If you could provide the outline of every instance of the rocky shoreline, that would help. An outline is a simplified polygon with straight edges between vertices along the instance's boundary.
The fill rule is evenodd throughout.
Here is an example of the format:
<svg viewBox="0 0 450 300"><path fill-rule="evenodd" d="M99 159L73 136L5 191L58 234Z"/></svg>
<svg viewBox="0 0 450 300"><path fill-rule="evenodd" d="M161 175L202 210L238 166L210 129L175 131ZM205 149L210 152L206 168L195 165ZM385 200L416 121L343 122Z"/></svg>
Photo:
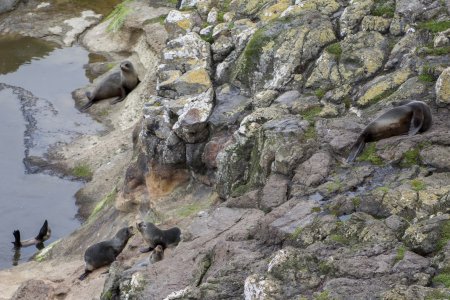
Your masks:
<svg viewBox="0 0 450 300"><path fill-rule="evenodd" d="M92 179L77 195L81 214L86 220L81 229L37 255L37 260L0 273L0 289L15 299L30 299L42 295L49 299L307 299L450 299L450 122L448 118L450 100L449 5L441 1L383 1L285 0L243 1L182 1L180 10L162 6L160 1L135 1L126 2L129 10L121 29L114 33L107 30L108 22L99 23L80 37L80 42L92 52L110 53L113 62L128 57L138 67L141 83L124 102L114 106L102 103L92 107L91 114L109 126L109 131L100 136L86 136L56 150L53 161L69 170L82 161L93 171ZM183 241L175 248L166 250L165 259L149 267L141 264L148 257L138 251L143 239L136 235L106 275L98 271L82 284L76 280L83 270L82 253L91 244L107 238L124 224L134 224L141 219L169 227L175 225L182 229ZM344 163L349 149L365 125L398 102L412 99L424 101L431 107L434 122L430 131L410 137L398 136L370 144L355 164ZM78 106L84 90L80 89L73 94Z"/></svg>

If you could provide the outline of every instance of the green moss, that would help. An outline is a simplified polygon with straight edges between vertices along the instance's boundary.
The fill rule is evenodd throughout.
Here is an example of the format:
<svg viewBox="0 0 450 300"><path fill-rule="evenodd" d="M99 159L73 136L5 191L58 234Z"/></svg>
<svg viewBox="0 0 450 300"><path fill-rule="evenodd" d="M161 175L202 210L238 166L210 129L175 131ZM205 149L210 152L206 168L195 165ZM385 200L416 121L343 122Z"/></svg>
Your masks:
<svg viewBox="0 0 450 300"><path fill-rule="evenodd" d="M317 300L329 300L330 298L329 293L328 291L324 291L320 293L314 295L314 299Z"/></svg>
<svg viewBox="0 0 450 300"><path fill-rule="evenodd" d="M113 190L100 201L96 205L88 219L89 220L93 220L98 213L107 205L115 201L115 200L117 196L117 188L114 188Z"/></svg>
<svg viewBox="0 0 450 300"><path fill-rule="evenodd" d="M88 180L92 178L93 173L90 169L90 167L86 164L81 163L81 164L76 165L71 171L72 176L83 179Z"/></svg>
<svg viewBox="0 0 450 300"><path fill-rule="evenodd" d="M450 294L449 292L445 293L435 289L436 290L434 290L430 292L426 295L425 300L446 300L450 299Z"/></svg>
<svg viewBox="0 0 450 300"><path fill-rule="evenodd" d="M382 159L376 153L376 147L375 143L372 143L365 147L365 148L361 155L356 159L359 161L366 161L371 163L375 165L382 165L383 163Z"/></svg>
<svg viewBox="0 0 450 300"><path fill-rule="evenodd" d="M348 239L342 235L338 234L333 234L329 236L329 239L332 241L342 244L346 244L348 243Z"/></svg>
<svg viewBox="0 0 450 300"><path fill-rule="evenodd" d="M143 25L158 23L162 25L164 25L166 17L167 17L167 14L165 14L160 16L159 16L148 20L143 23Z"/></svg>
<svg viewBox="0 0 450 300"><path fill-rule="evenodd" d="M420 163L420 147L418 147L409 150L404 153L403 156L402 160L400 164L403 167L410 167L414 165L419 165Z"/></svg>
<svg viewBox="0 0 450 300"><path fill-rule="evenodd" d="M320 273L324 275L331 274L329 273L334 273L336 270L334 266L325 261L320 261L318 266L319 268Z"/></svg>
<svg viewBox="0 0 450 300"><path fill-rule="evenodd" d="M313 207L311 210L311 212L318 213L322 212L321 211L321 207Z"/></svg>
<svg viewBox="0 0 450 300"><path fill-rule="evenodd" d="M49 255L51 249L62 240L58 239L47 246L38 252L34 258L35 261L40 262L46 260Z"/></svg>
<svg viewBox="0 0 450 300"><path fill-rule="evenodd" d="M378 187L374 190L379 191L385 194L389 191L389 188L385 186L380 186L382 187Z"/></svg>
<svg viewBox="0 0 450 300"><path fill-rule="evenodd" d="M438 47L434 48L435 47L429 47L421 48L420 51L422 55L421 56L425 55L438 56L446 55L450 53L450 46L446 46L442 47Z"/></svg>
<svg viewBox="0 0 450 300"><path fill-rule="evenodd" d="M446 287L446 288L450 288L450 269L446 269L436 276L432 280L435 285L442 285Z"/></svg>
<svg viewBox="0 0 450 300"><path fill-rule="evenodd" d="M338 42L332 44L327 47L326 46L326 51L331 54L335 55L339 58L340 57L342 53L342 49L340 43Z"/></svg>
<svg viewBox="0 0 450 300"><path fill-rule="evenodd" d="M134 0L126 0L121 3L117 5L114 9L105 19L105 21L110 21L109 25L107 27L107 31L110 32L117 32L122 27L127 16L127 15L131 13L133 11L126 5Z"/></svg>
<svg viewBox="0 0 450 300"><path fill-rule="evenodd" d="M443 21L439 21L431 20L432 21L423 22L418 24L418 27L421 29L425 29L435 33L438 32L444 31L450 28L450 20Z"/></svg>
<svg viewBox="0 0 450 300"><path fill-rule="evenodd" d="M439 251L445 247L450 240L450 221L446 221L441 228L441 231L440 238L437 243L437 250Z"/></svg>
<svg viewBox="0 0 450 300"><path fill-rule="evenodd" d="M420 74L418 77L419 80L423 82L434 82L435 80L433 76L429 74Z"/></svg>
<svg viewBox="0 0 450 300"><path fill-rule="evenodd" d="M351 200L353 204L356 208L360 206L361 204L361 198L359 197L355 197L351 199Z"/></svg>
<svg viewBox="0 0 450 300"><path fill-rule="evenodd" d="M215 198L211 198L206 201L190 203L177 209L175 212L176 215L183 218L196 214L202 210L208 209L212 204Z"/></svg>
<svg viewBox="0 0 450 300"><path fill-rule="evenodd" d="M104 300L111 300L112 298L112 292L113 291L109 290L105 292L101 295L101 299Z"/></svg>
<svg viewBox="0 0 450 300"><path fill-rule="evenodd" d="M317 135L314 124L313 124L308 127L309 128L305 131L304 135L304 139L307 140L311 139L314 140L317 138Z"/></svg>
<svg viewBox="0 0 450 300"><path fill-rule="evenodd" d="M343 100L343 102L345 106L345 107L347 110L350 109L352 102L351 98L349 97L345 97Z"/></svg>
<svg viewBox="0 0 450 300"><path fill-rule="evenodd" d="M330 181L326 183L327 192L332 193L336 192L342 189L344 185L340 180L336 180L334 181Z"/></svg>
<svg viewBox="0 0 450 300"><path fill-rule="evenodd" d="M222 10L226 12L228 12L230 9L230 5L232 1L233 0L227 0L223 1L220 1L221 7Z"/></svg>
<svg viewBox="0 0 450 300"><path fill-rule="evenodd" d="M410 184L412 189L416 191L420 191L425 189L425 185L426 186L424 182L418 179L414 179L412 180L411 180Z"/></svg>
<svg viewBox="0 0 450 300"><path fill-rule="evenodd" d="M393 3L387 3L384 1L377 1L374 6L371 12L371 15L376 16L384 17L388 17L390 18L394 17L395 11L395 4Z"/></svg>
<svg viewBox="0 0 450 300"><path fill-rule="evenodd" d="M289 237L290 239L295 241L295 239L296 241L302 232L303 230L304 229L300 226L298 227L291 233Z"/></svg>
<svg viewBox="0 0 450 300"><path fill-rule="evenodd" d="M201 36L202 39L207 42L211 44L214 43L214 39L212 35L212 33L209 34L205 36Z"/></svg>
<svg viewBox="0 0 450 300"><path fill-rule="evenodd" d="M178 4L178 0L167 0L168 3L174 6L176 6Z"/></svg>
<svg viewBox="0 0 450 300"><path fill-rule="evenodd" d="M243 57L244 57L243 68L243 73L248 74L253 70L257 64L261 55L263 46L268 43L272 39L267 35L263 27L255 32L244 50Z"/></svg>
<svg viewBox="0 0 450 300"><path fill-rule="evenodd" d="M224 21L224 16L225 12L221 11L219 12L218 13L218 17L217 19L219 23L223 23Z"/></svg>
<svg viewBox="0 0 450 300"><path fill-rule="evenodd" d="M317 115L319 115L322 110L322 108L320 107L315 107L308 109L303 112L300 114L303 118L304 119L311 123L313 123L314 120Z"/></svg>
<svg viewBox="0 0 450 300"><path fill-rule="evenodd" d="M394 261L394 264L402 260L403 260L406 250L406 247L402 245L397 249L397 253Z"/></svg>
<svg viewBox="0 0 450 300"><path fill-rule="evenodd" d="M314 93L319 99L324 98L322 97L326 94L327 90L325 89L319 88L315 90Z"/></svg>

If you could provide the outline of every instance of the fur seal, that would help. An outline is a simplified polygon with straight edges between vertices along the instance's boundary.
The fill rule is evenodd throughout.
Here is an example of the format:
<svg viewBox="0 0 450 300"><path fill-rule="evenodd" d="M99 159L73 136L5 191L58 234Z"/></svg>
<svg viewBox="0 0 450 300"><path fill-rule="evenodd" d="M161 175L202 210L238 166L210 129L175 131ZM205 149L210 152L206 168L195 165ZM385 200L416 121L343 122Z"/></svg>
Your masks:
<svg viewBox="0 0 450 300"><path fill-rule="evenodd" d="M38 245L49 239L51 235L51 230L48 225L48 221L46 219L40 230L37 236L34 238L29 239L25 240L21 240L20 231L18 230L14 230L13 233L15 240L13 243L15 248L26 247L27 247L31 245Z"/></svg>
<svg viewBox="0 0 450 300"><path fill-rule="evenodd" d="M84 255L85 265L85 271L79 278L79 280L84 280L89 274L91 272L96 269L109 264L113 262L116 258L122 251L126 245L129 239L133 234L133 227L131 226L129 227L125 227L119 230L114 237L110 240L100 242L90 246L86 250Z"/></svg>
<svg viewBox="0 0 450 300"><path fill-rule="evenodd" d="M149 259L150 264L152 264L162 260L164 256L164 247L161 245L157 245L150 254Z"/></svg>
<svg viewBox="0 0 450 300"><path fill-rule="evenodd" d="M364 130L353 145L347 160L347 162L352 162L361 152L364 149L365 143L376 141L398 135L408 134L410 136L427 131L432 125L432 118L431 111L428 105L421 101L407 101L398 103L399 106L392 108L370 123Z"/></svg>
<svg viewBox="0 0 450 300"><path fill-rule="evenodd" d="M125 98L140 82L137 74L132 63L129 61L125 61L120 64L120 71L112 73L102 80L94 89L92 93L86 91L86 95L89 101L83 106L81 108L82 111L85 110L91 106L96 102L105 99L111 98L117 96L117 98L110 103L114 104L124 100Z"/></svg>
<svg viewBox="0 0 450 300"><path fill-rule="evenodd" d="M141 222L136 225L146 243L150 246L139 250L143 253L148 252L154 249L160 244L164 249L170 246L174 246L178 245L179 241L181 240L180 235L181 237L181 231L178 227L174 227L167 230L162 230L160 229L152 223L148 222Z"/></svg>

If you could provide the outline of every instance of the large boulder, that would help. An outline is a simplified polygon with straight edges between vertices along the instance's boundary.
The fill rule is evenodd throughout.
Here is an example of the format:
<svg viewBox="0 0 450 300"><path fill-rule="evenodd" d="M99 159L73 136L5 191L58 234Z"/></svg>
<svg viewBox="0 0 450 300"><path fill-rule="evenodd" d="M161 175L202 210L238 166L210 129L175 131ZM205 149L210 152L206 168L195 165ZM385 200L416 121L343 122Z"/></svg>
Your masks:
<svg viewBox="0 0 450 300"><path fill-rule="evenodd" d="M3 13L13 10L21 0L2 0L0 4L0 14Z"/></svg>
<svg viewBox="0 0 450 300"><path fill-rule="evenodd" d="M248 88L253 92L257 92L260 88L273 89L280 89L293 79L294 75L301 73L302 68L306 66L308 62L315 58L323 47L336 39L330 20L315 10L302 12L298 17L278 20L269 23L256 31L248 43L245 49L238 59L238 64L235 66L236 80Z"/></svg>

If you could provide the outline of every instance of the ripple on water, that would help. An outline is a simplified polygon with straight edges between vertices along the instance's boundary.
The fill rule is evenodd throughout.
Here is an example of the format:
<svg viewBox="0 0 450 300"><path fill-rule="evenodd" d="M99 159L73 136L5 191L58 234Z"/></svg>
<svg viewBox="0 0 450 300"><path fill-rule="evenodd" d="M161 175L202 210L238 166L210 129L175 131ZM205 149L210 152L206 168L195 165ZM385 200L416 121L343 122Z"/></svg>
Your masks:
<svg viewBox="0 0 450 300"><path fill-rule="evenodd" d="M22 161L26 153L30 155L41 156L56 142L67 142L76 136L98 132L102 127L88 116L76 110L71 95L72 91L88 83L83 66L88 62L88 52L81 47L57 48L52 45L35 39L18 37L19 41L15 41L9 36L0 38L0 57L6 53L2 44L7 43L9 48L15 47L16 56L10 56L7 63L2 58L0 68L0 152L0 231L0 268L10 267L15 254L10 243L13 239L12 231L20 228L23 238L35 237L46 218L52 230L52 236L46 245L70 233L79 226L79 222L75 217L77 210L73 194L83 185L79 182L70 181L42 174L25 174L25 168ZM35 247L22 248L20 261L27 261L36 251Z"/></svg>

